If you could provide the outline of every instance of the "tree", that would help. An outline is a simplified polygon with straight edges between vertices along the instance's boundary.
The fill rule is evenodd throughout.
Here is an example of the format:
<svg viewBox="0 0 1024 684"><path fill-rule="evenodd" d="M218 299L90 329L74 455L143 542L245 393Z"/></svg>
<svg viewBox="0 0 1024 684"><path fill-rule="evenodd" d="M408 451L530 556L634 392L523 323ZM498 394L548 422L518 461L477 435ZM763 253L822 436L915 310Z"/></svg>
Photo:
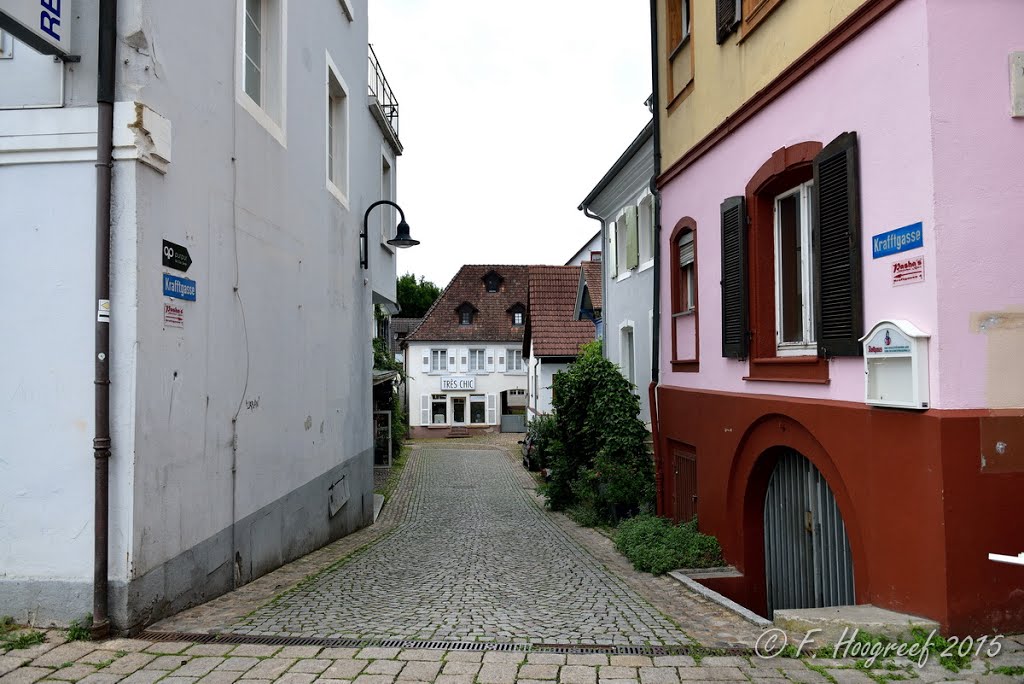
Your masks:
<svg viewBox="0 0 1024 684"><path fill-rule="evenodd" d="M416 318L422 317L441 294L441 289L432 282L428 281L421 275L417 282L415 274L407 273L397 279L397 296L401 317Z"/></svg>

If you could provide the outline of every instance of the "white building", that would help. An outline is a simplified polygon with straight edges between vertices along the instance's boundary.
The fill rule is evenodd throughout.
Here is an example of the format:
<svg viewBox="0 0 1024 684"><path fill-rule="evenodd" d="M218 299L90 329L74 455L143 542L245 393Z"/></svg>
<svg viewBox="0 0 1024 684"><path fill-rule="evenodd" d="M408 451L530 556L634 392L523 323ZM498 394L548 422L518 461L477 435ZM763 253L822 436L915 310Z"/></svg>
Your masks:
<svg viewBox="0 0 1024 684"><path fill-rule="evenodd" d="M94 292L97 120L97 2L81 2L62 20L66 38L80 62L61 64L4 35L0 40L0 202L4 210L0 288L8 294L1 340L8 360L0 377L0 428L6 452L0 462L0 614L39 624L62 622L93 612L94 326L109 310L112 439L109 482L109 611L115 629L133 629L236 587L372 521L371 333L373 303L395 311L395 256L384 242L395 220L390 210L371 216L368 272L360 265L363 212L375 199L394 198L398 108L377 67L368 67L368 0L177 0L119 0L116 38L110 304L97 303ZM169 245L187 248L192 264L164 265Z"/></svg>
<svg viewBox="0 0 1024 684"><path fill-rule="evenodd" d="M522 432L525 428L527 370L522 348L526 317L528 266L467 265L462 267L425 316L422 323L405 339L408 398L411 430L413 437L435 437L463 435L473 430Z"/></svg>

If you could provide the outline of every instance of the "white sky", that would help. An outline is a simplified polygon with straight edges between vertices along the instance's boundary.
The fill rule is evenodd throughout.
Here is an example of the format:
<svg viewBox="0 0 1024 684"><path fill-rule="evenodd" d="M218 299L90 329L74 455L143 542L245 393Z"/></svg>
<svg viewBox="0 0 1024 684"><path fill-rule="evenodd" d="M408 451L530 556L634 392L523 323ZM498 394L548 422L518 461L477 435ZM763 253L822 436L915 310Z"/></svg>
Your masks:
<svg viewBox="0 0 1024 684"><path fill-rule="evenodd" d="M419 246L399 251L398 271L423 275L443 288L463 263L565 263L600 227L576 208L650 118L644 103L651 92L649 6L647 0L525 0L512 4L481 0L370 0L370 39L400 105L400 138L405 149L397 164L398 197Z"/></svg>

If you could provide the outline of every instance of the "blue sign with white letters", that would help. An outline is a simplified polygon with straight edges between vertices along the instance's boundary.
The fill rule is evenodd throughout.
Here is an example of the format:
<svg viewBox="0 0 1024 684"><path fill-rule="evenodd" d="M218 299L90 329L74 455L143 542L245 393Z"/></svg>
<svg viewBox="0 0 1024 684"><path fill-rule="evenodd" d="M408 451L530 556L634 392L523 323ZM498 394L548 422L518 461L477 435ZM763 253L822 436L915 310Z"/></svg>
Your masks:
<svg viewBox="0 0 1024 684"><path fill-rule="evenodd" d="M923 247L923 222L918 222L895 230L872 236L872 250L874 259Z"/></svg>
<svg viewBox="0 0 1024 684"><path fill-rule="evenodd" d="M165 296L188 301L196 301L196 281L186 278L165 273L163 276L163 294Z"/></svg>

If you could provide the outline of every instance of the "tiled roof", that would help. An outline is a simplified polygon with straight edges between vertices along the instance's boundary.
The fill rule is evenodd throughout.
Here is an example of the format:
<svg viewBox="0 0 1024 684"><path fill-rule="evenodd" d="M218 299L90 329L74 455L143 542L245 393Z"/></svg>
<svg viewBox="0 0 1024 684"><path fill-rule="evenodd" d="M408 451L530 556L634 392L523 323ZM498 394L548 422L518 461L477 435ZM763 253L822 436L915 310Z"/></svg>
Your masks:
<svg viewBox="0 0 1024 684"><path fill-rule="evenodd" d="M594 341L596 328L591 321L574 321L576 297L580 274L580 266L529 266L529 337L533 344L533 353L537 356L576 356L581 345Z"/></svg>
<svg viewBox="0 0 1024 684"><path fill-rule="evenodd" d="M524 336L524 326L514 326L510 308L519 303L525 308L528 303L528 267L521 265L465 265L459 271L425 315L422 324L405 339L410 342L419 341L521 341ZM483 279L492 269L503 278L498 293L488 293ZM476 310L470 325L460 325L458 310L464 302L471 304Z"/></svg>
<svg viewBox="0 0 1024 684"><path fill-rule="evenodd" d="M594 309L602 309L602 266L601 262L587 261L581 264L583 272L583 276L589 293L590 299Z"/></svg>
<svg viewBox="0 0 1024 684"><path fill-rule="evenodd" d="M408 333L412 331L421 324L423 318L393 317L390 319L391 329L393 333Z"/></svg>

